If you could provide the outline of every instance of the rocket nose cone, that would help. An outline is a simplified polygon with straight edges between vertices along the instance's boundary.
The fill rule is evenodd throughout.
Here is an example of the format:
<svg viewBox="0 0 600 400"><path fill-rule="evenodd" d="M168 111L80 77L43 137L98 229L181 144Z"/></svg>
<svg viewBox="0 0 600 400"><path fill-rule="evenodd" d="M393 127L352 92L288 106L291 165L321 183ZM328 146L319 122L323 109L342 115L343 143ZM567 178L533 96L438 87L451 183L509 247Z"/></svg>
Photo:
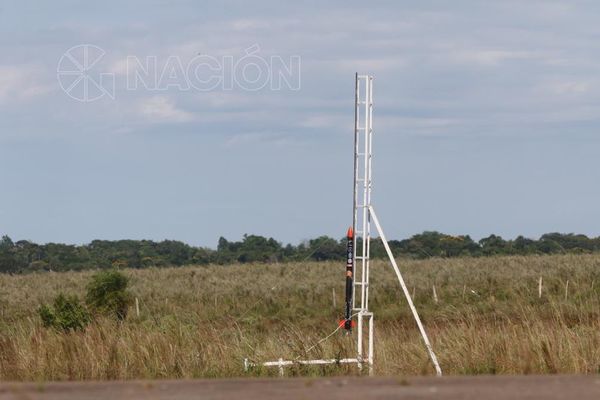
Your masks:
<svg viewBox="0 0 600 400"><path fill-rule="evenodd" d="M348 238L352 239L353 237L353 228L351 227L349 227L347 233L347 238Z"/></svg>

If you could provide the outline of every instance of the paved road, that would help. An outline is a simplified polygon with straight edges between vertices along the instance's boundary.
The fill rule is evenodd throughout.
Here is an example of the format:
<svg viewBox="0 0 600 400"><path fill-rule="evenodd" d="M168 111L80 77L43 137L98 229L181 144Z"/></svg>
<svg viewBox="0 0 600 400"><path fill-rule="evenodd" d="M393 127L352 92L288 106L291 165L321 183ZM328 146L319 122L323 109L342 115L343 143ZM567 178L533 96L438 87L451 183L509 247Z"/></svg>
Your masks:
<svg viewBox="0 0 600 400"><path fill-rule="evenodd" d="M257 400L280 399L314 399L318 400L367 398L376 399L442 399L446 400L463 399L491 400L500 399L539 399L600 400L600 375L586 376L495 376L427 378L423 377L407 378L331 378L313 379L307 378L285 379L232 379L164 381L90 382L72 382L39 384L33 383L0 383L0 400L52 400L56 399L75 400L123 399L144 400L166 399L174 400L209 399L232 399Z"/></svg>

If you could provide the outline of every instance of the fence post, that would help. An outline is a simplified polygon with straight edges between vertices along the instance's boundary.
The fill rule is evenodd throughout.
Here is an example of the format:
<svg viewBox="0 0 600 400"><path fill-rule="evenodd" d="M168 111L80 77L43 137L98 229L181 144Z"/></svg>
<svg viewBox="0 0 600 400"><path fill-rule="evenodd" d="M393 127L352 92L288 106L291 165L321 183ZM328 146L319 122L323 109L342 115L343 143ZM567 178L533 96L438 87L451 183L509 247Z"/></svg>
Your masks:
<svg viewBox="0 0 600 400"><path fill-rule="evenodd" d="M333 308L335 309L337 308L336 303L336 298L335 287L333 287L332 290L332 298Z"/></svg>

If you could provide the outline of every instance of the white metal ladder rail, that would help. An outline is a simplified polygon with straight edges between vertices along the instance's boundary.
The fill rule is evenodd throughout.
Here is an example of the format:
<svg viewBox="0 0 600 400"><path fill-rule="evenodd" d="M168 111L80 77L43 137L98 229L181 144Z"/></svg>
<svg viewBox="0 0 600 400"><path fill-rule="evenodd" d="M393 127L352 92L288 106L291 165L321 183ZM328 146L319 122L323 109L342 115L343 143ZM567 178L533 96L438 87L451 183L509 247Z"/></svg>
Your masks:
<svg viewBox="0 0 600 400"><path fill-rule="evenodd" d="M357 312L357 353L358 365L362 368L362 362L366 361L371 374L373 363L373 314L369 312L369 283L371 226L370 215L372 180L372 140L373 126L372 122L373 112L373 77L368 75L355 75L355 116L354 139L354 176L353 201L354 259L353 311ZM367 341L367 353L364 352L364 318L368 318Z"/></svg>

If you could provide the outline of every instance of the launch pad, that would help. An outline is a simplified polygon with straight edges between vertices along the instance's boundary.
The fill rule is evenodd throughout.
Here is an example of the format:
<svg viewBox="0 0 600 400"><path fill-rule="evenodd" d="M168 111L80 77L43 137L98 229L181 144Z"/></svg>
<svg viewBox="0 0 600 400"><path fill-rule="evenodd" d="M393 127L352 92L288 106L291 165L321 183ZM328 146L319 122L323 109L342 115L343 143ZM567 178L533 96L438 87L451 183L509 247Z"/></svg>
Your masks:
<svg viewBox="0 0 600 400"><path fill-rule="evenodd" d="M357 316L356 337L357 343L356 347L357 353L355 358L301 360L280 360L255 363L245 359L244 364L245 369L258 366L271 367L278 367L280 375L284 375L284 366L301 365L356 364L361 371L365 364L368 368L369 375L373 374L374 352L374 315L369 309L369 282L371 229L373 224L383 244L422 337L437 375L441 376L442 372L425 330L380 224L371 201L372 183L372 164L373 110L373 76L355 74L354 166L353 207L353 222L348 234L348 256L346 280L347 284L345 318L332 334L343 328L350 332L353 327L353 317ZM318 343L330 337L330 335Z"/></svg>

